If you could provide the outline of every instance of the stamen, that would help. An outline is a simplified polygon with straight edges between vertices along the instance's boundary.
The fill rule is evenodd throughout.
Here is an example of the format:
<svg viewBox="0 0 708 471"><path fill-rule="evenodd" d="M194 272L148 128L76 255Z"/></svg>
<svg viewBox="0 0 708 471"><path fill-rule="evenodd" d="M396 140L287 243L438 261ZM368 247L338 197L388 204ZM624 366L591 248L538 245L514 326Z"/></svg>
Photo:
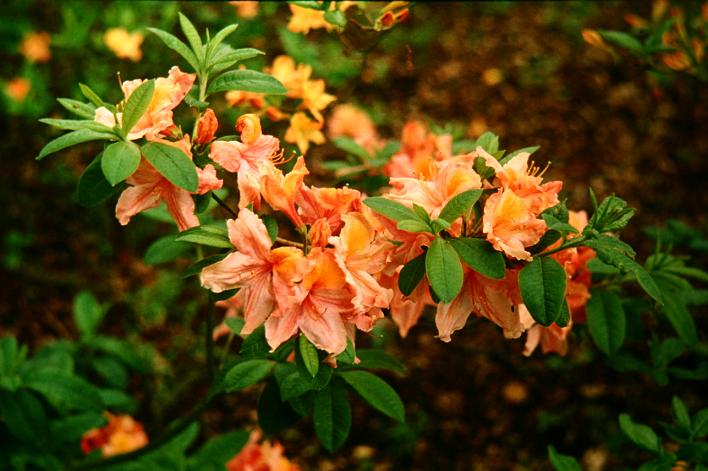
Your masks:
<svg viewBox="0 0 708 471"><path fill-rule="evenodd" d="M285 149L281 148L276 151L270 156L270 160L276 165L280 165L288 162L293 159L297 154L293 151L289 157L284 157L284 150Z"/></svg>
<svg viewBox="0 0 708 471"><path fill-rule="evenodd" d="M535 177L542 177L548 169L550 167L551 163L549 160L546 165L543 169L544 170L540 170L540 167L536 166L535 163L532 163L528 171L528 175Z"/></svg>

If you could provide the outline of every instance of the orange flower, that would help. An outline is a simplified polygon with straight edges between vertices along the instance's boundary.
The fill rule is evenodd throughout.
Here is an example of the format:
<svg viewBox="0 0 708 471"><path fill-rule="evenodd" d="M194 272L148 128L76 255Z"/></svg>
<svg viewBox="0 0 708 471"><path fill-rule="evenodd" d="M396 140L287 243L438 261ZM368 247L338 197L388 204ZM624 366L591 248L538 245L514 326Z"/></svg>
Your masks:
<svg viewBox="0 0 708 471"><path fill-rule="evenodd" d="M218 122L214 111L209 107L200 118L197 127L196 136L193 142L198 145L203 145L212 141L218 128Z"/></svg>
<svg viewBox="0 0 708 471"><path fill-rule="evenodd" d="M266 440L259 444L261 434L257 431L253 431L250 436L249 442L239 453L226 463L226 467L227 471L300 471L299 467L291 462L283 456L283 447L277 442L271 442Z"/></svg>
<svg viewBox="0 0 708 471"><path fill-rule="evenodd" d="M608 47L601 36L596 30L590 29L583 29L581 33L584 41L588 44L592 46L601 48L605 49Z"/></svg>
<svg viewBox="0 0 708 471"><path fill-rule="evenodd" d="M242 91L228 91L225 95L226 102L230 106L237 106L247 104L256 109L262 109L265 105L265 95L261 93Z"/></svg>
<svg viewBox="0 0 708 471"><path fill-rule="evenodd" d="M309 149L309 143L320 144L325 143L325 137L321 131L322 127L322 123L310 119L302 112L297 112L290 118L290 127L286 130L285 142L296 143L302 154L306 154Z"/></svg>
<svg viewBox="0 0 708 471"><path fill-rule="evenodd" d="M143 34L136 32L130 33L124 28L110 28L104 33L103 40L106 46L120 59L129 59L134 62L139 62L142 58L142 52L140 47L144 40Z"/></svg>
<svg viewBox="0 0 708 471"><path fill-rule="evenodd" d="M85 433L81 440L81 446L82 450L86 455L95 449L100 449L103 456L108 457L129 452L147 445L148 439L141 424L128 415L115 415L105 412L104 414L109 421L107 425L101 428L93 429Z"/></svg>
<svg viewBox="0 0 708 471"><path fill-rule="evenodd" d="M273 244L263 222L247 208L242 208L236 220L227 220L227 225L230 241L238 251L231 253L224 259L203 269L200 276L202 286L216 293L240 287L242 292L243 311L245 323L240 335L248 335L264 322L271 314L278 303L286 302L290 298L289 294L292 284L299 279L299 266L303 260L302 250L292 247L282 247L271 249Z"/></svg>
<svg viewBox="0 0 708 471"><path fill-rule="evenodd" d="M259 1L232 1L228 3L234 6L237 12L237 15L242 18L249 19L256 17L258 15L259 7Z"/></svg>
<svg viewBox="0 0 708 471"><path fill-rule="evenodd" d="M324 11L301 7L293 4L289 5L292 15L287 26L289 30L295 33L300 33L307 34L312 29L319 29L324 28L328 31L332 30L336 27L324 19L325 12Z"/></svg>
<svg viewBox="0 0 708 471"><path fill-rule="evenodd" d="M16 77L7 82L5 86L5 94L15 101L19 103L23 102L31 89L31 84L26 78Z"/></svg>
<svg viewBox="0 0 708 471"><path fill-rule="evenodd" d="M429 285L426 277L421 281L412 293L408 296L403 295L398 286L398 280L400 272L402 268L402 264L397 270L396 274L388 284L393 288L393 296L389 308L390 314L392 319L398 327L400 336L405 338L410 330L417 322L426 306L434 304L430 296Z"/></svg>
<svg viewBox="0 0 708 471"><path fill-rule="evenodd" d="M303 228L304 224L297 212L295 206L295 201L303 185L303 179L309 172L305 165L304 159L301 155L298 159L294 168L288 174L284 176L281 170L278 169L269 161L260 167L261 176L261 194L271 207L286 214L299 230Z"/></svg>
<svg viewBox="0 0 708 471"><path fill-rule="evenodd" d="M282 83L288 91L286 95L291 98L301 98L305 82L308 81L312 73L312 67L306 64L295 64L294 59L286 55L282 55L275 58L271 67L268 71L271 75Z"/></svg>
<svg viewBox="0 0 708 471"><path fill-rule="evenodd" d="M51 53L49 48L51 41L50 35L46 32L41 31L28 34L24 37L20 46L19 51L25 58L31 62L48 62L51 58Z"/></svg>
<svg viewBox="0 0 708 471"><path fill-rule="evenodd" d="M384 168L384 174L390 177L417 177L426 172L430 160L442 160L451 156L452 152L452 139L450 135L437 136L429 132L427 128L423 123L416 121L409 121L402 129L401 150L395 154Z"/></svg>
<svg viewBox="0 0 708 471"><path fill-rule="evenodd" d="M567 352L567 337L572 327L572 321L565 327L561 327L554 323L547 327L538 324L533 326L527 333L527 337L523 353L524 356L530 356L539 344L543 353L546 354L552 352L556 353L561 356L565 356Z"/></svg>
<svg viewBox="0 0 708 471"><path fill-rule="evenodd" d="M354 106L349 104L342 104L335 107L327 122L328 132L329 139L334 139L340 137L347 137L351 138L358 144L370 152L379 147L379 138L373 122L365 112Z"/></svg>
<svg viewBox="0 0 708 471"><path fill-rule="evenodd" d="M332 235L338 235L343 223L342 216L353 211L358 211L361 207L361 193L357 190L349 188L320 188L303 186L297 198L298 211L303 221L307 224L313 224L319 220L324 219L328 225Z"/></svg>
<svg viewBox="0 0 708 471"><path fill-rule="evenodd" d="M323 118L320 111L324 109L337 99L335 96L325 93L325 84L324 80L320 79L318 80L308 80L303 84L302 95L303 102L300 106L310 111L317 121L322 122Z"/></svg>

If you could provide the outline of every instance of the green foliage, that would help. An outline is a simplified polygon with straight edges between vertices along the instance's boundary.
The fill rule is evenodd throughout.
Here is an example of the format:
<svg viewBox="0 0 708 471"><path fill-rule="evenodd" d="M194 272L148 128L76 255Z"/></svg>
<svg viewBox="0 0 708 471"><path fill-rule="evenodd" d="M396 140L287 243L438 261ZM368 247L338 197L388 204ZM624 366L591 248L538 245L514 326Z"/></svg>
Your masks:
<svg viewBox="0 0 708 471"><path fill-rule="evenodd" d="M384 414L392 418L401 422L405 421L405 413L403 404L400 398L396 392L390 385L380 378L373 374L365 371L349 371L343 372L338 375L358 394L370 405Z"/></svg>
<svg viewBox="0 0 708 471"><path fill-rule="evenodd" d="M227 230L224 222L212 224L203 225L188 229L179 233L175 238L176 241L189 242L207 246L222 248L234 248L229 239Z"/></svg>
<svg viewBox="0 0 708 471"><path fill-rule="evenodd" d="M329 386L317 393L314 403L313 419L315 431L324 448L331 452L335 451L342 446L348 436L351 425L351 411L346 390L339 382L332 382Z"/></svg>
<svg viewBox="0 0 708 471"><path fill-rule="evenodd" d="M449 303L459 294L463 284L463 271L459 256L451 244L446 240L440 237L436 237L431 244L426 254L425 261L426 274L432 289L442 302Z"/></svg>
<svg viewBox="0 0 708 471"><path fill-rule="evenodd" d="M565 302L566 276L564 269L556 260L548 257L536 257L519 272L519 286L522 298L532 317L540 324L546 326L551 325L561 316L562 308Z"/></svg>
<svg viewBox="0 0 708 471"><path fill-rule="evenodd" d="M426 253L424 252L406 264L400 271L398 281L398 286L401 292L405 295L410 295L419 284L426 272L425 263L426 257Z"/></svg>
<svg viewBox="0 0 708 471"><path fill-rule="evenodd" d="M494 249L492 245L485 240L476 238L460 238L456 239L451 239L450 243L459 256L462 261L475 271L487 277L494 279L503 279L505 275L505 262L502 253Z"/></svg>
<svg viewBox="0 0 708 471"><path fill-rule="evenodd" d="M103 153L100 161L103 174L111 186L114 186L127 178L135 172L140 164L141 156L140 148L135 143L122 141L113 143L106 147Z"/></svg>
<svg viewBox="0 0 708 471"><path fill-rule="evenodd" d="M237 70L224 73L211 83L208 89L209 94L232 90L237 90L270 94L283 94L288 91L278 80L267 74L260 72L249 70Z"/></svg>
<svg viewBox="0 0 708 471"><path fill-rule="evenodd" d="M189 157L181 150L173 146L164 144L157 142L150 142L142 146L142 153L149 163L162 175L173 184L182 188L192 193L196 192L198 187L198 178L195 165Z"/></svg>
<svg viewBox="0 0 708 471"><path fill-rule="evenodd" d="M626 325L625 314L619 297L612 292L604 290L592 290L590 299L587 304L588 327L593 340L598 348L607 355L612 355L617 352L624 342Z"/></svg>

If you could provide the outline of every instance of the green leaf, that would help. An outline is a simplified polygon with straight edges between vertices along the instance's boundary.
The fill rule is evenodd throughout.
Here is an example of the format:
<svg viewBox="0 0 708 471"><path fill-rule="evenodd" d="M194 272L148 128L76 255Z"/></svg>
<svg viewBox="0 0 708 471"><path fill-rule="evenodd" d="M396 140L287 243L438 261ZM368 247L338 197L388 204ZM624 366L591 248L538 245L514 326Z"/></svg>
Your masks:
<svg viewBox="0 0 708 471"><path fill-rule="evenodd" d="M53 421L50 426L50 433L53 439L61 441L63 443L78 442L84 433L94 428L103 427L107 422L107 418L101 413L92 412L74 415Z"/></svg>
<svg viewBox="0 0 708 471"><path fill-rule="evenodd" d="M616 231L625 227L634 214L636 209L627 207L627 202L618 197L611 195L604 199L597 208L588 222L585 231L593 229L601 233Z"/></svg>
<svg viewBox="0 0 708 471"><path fill-rule="evenodd" d="M10 433L21 440L31 444L41 443L46 440L47 418L41 402L33 393L23 389L19 389L13 393L0 389L0 416L2 416L5 426L9 429Z"/></svg>
<svg viewBox="0 0 708 471"><path fill-rule="evenodd" d="M112 129L92 119L78 120L44 118L39 120L41 122L60 129L67 130L76 130L85 129L97 132L114 133Z"/></svg>
<svg viewBox="0 0 708 471"><path fill-rule="evenodd" d="M77 197L80 204L86 207L92 207L96 206L124 188L124 185L113 186L106 180L101 167L101 161L103 153L100 153L87 167L79 179L77 186Z"/></svg>
<svg viewBox="0 0 708 471"><path fill-rule="evenodd" d="M351 425L351 411L345 388L337 382L333 382L330 386L318 392L315 398L313 417L314 426L316 434L322 444L328 451L333 452L340 448L345 441L349 433Z"/></svg>
<svg viewBox="0 0 708 471"><path fill-rule="evenodd" d="M437 236L432 242L426 254L425 264L426 272L430 285L436 294L443 303L449 303L460 293L464 279L462 266L458 254L449 242Z"/></svg>
<svg viewBox="0 0 708 471"><path fill-rule="evenodd" d="M47 400L51 404L61 412L70 411L102 411L105 406L101 397L96 388L88 383L80 377L57 371L47 369L34 372L24 379L25 386L43 395Z"/></svg>
<svg viewBox="0 0 708 471"><path fill-rule="evenodd" d="M106 408L113 411L133 414L137 408L137 401L129 395L123 391L118 389L99 389L99 394Z"/></svg>
<svg viewBox="0 0 708 471"><path fill-rule="evenodd" d="M451 223L452 223L458 218L468 212L479 199L484 191L480 189L475 190L468 190L461 193L452 198L445 206L439 215L439 218Z"/></svg>
<svg viewBox="0 0 708 471"><path fill-rule="evenodd" d="M260 55L264 55L265 53L257 49L249 48L244 48L234 49L229 46L221 45L214 53L211 62L210 76L215 75L231 67L240 61L246 60Z"/></svg>
<svg viewBox="0 0 708 471"><path fill-rule="evenodd" d="M179 257L187 255L191 251L191 247L188 243L175 240L175 234L170 234L155 241L149 246L144 256L144 262L149 265L153 265L165 263L172 261Z"/></svg>
<svg viewBox="0 0 708 471"><path fill-rule="evenodd" d="M563 268L555 259L548 257L536 257L519 272L518 280L522 298L532 317L541 325L548 326L557 320L561 313L562 306L565 301L566 279L566 274Z"/></svg>
<svg viewBox="0 0 708 471"><path fill-rule="evenodd" d="M400 291L405 295L410 295L418 285L422 279L425 273L425 264L426 254L423 252L404 266L399 273L398 284Z"/></svg>
<svg viewBox="0 0 708 471"><path fill-rule="evenodd" d="M377 349L357 349L356 354L360 361L355 367L365 369L380 369L395 372L401 374L406 374L406 367L399 360L383 350Z"/></svg>
<svg viewBox="0 0 708 471"><path fill-rule="evenodd" d="M92 367L105 381L110 386L121 389L126 388L129 380L129 374L124 364L112 357L104 355L95 355L90 362Z"/></svg>
<svg viewBox="0 0 708 471"><path fill-rule="evenodd" d="M238 24L232 24L225 27L215 34L211 40L207 45L207 69L211 64L210 63L214 53L219 45L230 35L238 28Z"/></svg>
<svg viewBox="0 0 708 471"><path fill-rule="evenodd" d="M405 220L419 220L423 221L414 210L405 206L400 203L381 197L369 197L362 202L376 212L388 218L398 222Z"/></svg>
<svg viewBox="0 0 708 471"><path fill-rule="evenodd" d="M618 31L602 30L597 31L604 40L611 44L623 47L636 54L641 54L643 49L642 43L640 41L630 34Z"/></svg>
<svg viewBox="0 0 708 471"><path fill-rule="evenodd" d="M367 161L370 159L370 155L368 151L361 146L352 139L347 137L339 137L332 140L332 143L338 148L350 154L354 155L358 157L363 161Z"/></svg>
<svg viewBox="0 0 708 471"><path fill-rule="evenodd" d="M196 192L198 188L198 177L195 166L191 159L181 150L172 146L156 142L150 142L142 146L142 153L148 161L159 173L172 183L192 193Z"/></svg>
<svg viewBox="0 0 708 471"><path fill-rule="evenodd" d="M155 80L147 80L135 89L131 94L123 106L122 127L123 134L127 135L147 110L154 94L155 84Z"/></svg>
<svg viewBox="0 0 708 471"><path fill-rule="evenodd" d="M675 395L672 399L672 411L677 423L683 428L691 432L691 421L689 413L685 405L682 400Z"/></svg>
<svg viewBox="0 0 708 471"><path fill-rule="evenodd" d="M163 41L163 43L173 50L179 53L192 67L194 71L199 70L199 62L194 54L185 43L173 35L165 31L155 28L147 28L147 30L154 34Z"/></svg>
<svg viewBox="0 0 708 471"><path fill-rule="evenodd" d="M477 238L460 238L449 240L452 246L463 261L475 271L487 277L494 279L503 279L505 275L505 261L502 253L494 249L492 245L486 240Z"/></svg>
<svg viewBox="0 0 708 471"><path fill-rule="evenodd" d="M84 84L79 83L79 87L82 94L97 107L101 107L107 105L91 88Z"/></svg>
<svg viewBox="0 0 708 471"><path fill-rule="evenodd" d="M567 455L559 454L553 446L549 445L548 450L549 459L555 471L582 471L582 469L577 461L574 457Z"/></svg>
<svg viewBox="0 0 708 471"><path fill-rule="evenodd" d="M201 65L204 58L204 50L200 36L192 23L185 15L178 11L180 25L182 30L198 60Z"/></svg>
<svg viewBox="0 0 708 471"><path fill-rule="evenodd" d="M188 278L197 275L199 275L204 267L211 265L224 259L228 254L224 253L210 256L200 260L191 265L186 269L182 273L182 278Z"/></svg>
<svg viewBox="0 0 708 471"><path fill-rule="evenodd" d="M228 236L228 232L223 223L207 224L188 229L179 233L175 238L176 241L189 242L209 246L221 248L233 248Z"/></svg>
<svg viewBox="0 0 708 471"><path fill-rule="evenodd" d="M316 376L319 369L319 359L317 349L307 338L304 334L299 335L299 353L308 372L313 378Z"/></svg>
<svg viewBox="0 0 708 471"><path fill-rule="evenodd" d="M87 291L81 291L74 299L73 311L74 315L74 320L79 331L83 337L92 336L102 321L105 311L98 302L91 292Z"/></svg>
<svg viewBox="0 0 708 471"><path fill-rule="evenodd" d="M499 149L499 138L493 132L487 131L480 136L476 141L475 145L481 147L490 154L496 153Z"/></svg>
<svg viewBox="0 0 708 471"><path fill-rule="evenodd" d="M311 382L305 381L298 371L294 371L286 376L280 384L279 382L281 398L284 402L302 395L313 389Z"/></svg>
<svg viewBox="0 0 708 471"><path fill-rule="evenodd" d="M693 418L692 423L692 435L696 438L702 438L708 434L708 408L700 410Z"/></svg>
<svg viewBox="0 0 708 471"><path fill-rule="evenodd" d="M338 27L342 28L346 27L347 19L345 15L342 11L338 10L328 11L324 13L324 19L328 22Z"/></svg>
<svg viewBox="0 0 708 471"><path fill-rule="evenodd" d="M76 100L65 98L58 98L57 100L64 108L78 116L84 118L88 120L93 120L95 117L95 111L96 107L91 104L84 103Z"/></svg>
<svg viewBox="0 0 708 471"><path fill-rule="evenodd" d="M249 440L249 433L244 430L238 430L225 433L209 440L195 453L188 458L187 465L190 470L200 471L224 469L226 463L240 452Z"/></svg>
<svg viewBox="0 0 708 471"><path fill-rule="evenodd" d="M244 360L238 363L229 370L225 378L224 383L225 391L230 392L240 390L259 382L269 375L273 369L275 363L269 360L261 359Z"/></svg>
<svg viewBox="0 0 708 471"><path fill-rule="evenodd" d="M259 425L264 432L268 434L273 434L290 425L299 420L299 416L287 402L281 400L278 384L274 378L271 378L266 384L258 400L257 408Z"/></svg>
<svg viewBox="0 0 708 471"><path fill-rule="evenodd" d="M63 135L51 141L45 145L36 158L36 160L40 160L48 155L78 144L98 140L116 140L116 136L111 133L98 132L85 129L80 129Z"/></svg>
<svg viewBox="0 0 708 471"><path fill-rule="evenodd" d="M524 153L532 154L539 150L541 146L532 146L519 149L510 153L499 160L500 164L504 165L519 154Z"/></svg>
<svg viewBox="0 0 708 471"><path fill-rule="evenodd" d="M284 94L288 91L279 81L270 75L264 73L251 70L236 70L227 72L218 77L209 85L208 90L209 94L233 90L247 91L260 93L273 94Z"/></svg>
<svg viewBox="0 0 708 471"><path fill-rule="evenodd" d="M398 229L410 232L431 232L434 230L428 224L417 219L409 219L407 220L399 221L397 225Z"/></svg>
<svg viewBox="0 0 708 471"><path fill-rule="evenodd" d="M590 333L597 347L605 354L610 356L617 352L624 342L626 326L626 317L619 297L610 291L602 290L592 290L591 297L588 301L587 306L587 320Z"/></svg>
<svg viewBox="0 0 708 471"><path fill-rule="evenodd" d="M642 448L656 454L661 454L663 450L660 439L652 429L646 425L634 423L629 415L624 413L619 416L619 421L620 427L623 432L633 443Z"/></svg>
<svg viewBox="0 0 708 471"><path fill-rule="evenodd" d="M260 217L266 227L267 231L272 242L275 243L277 239L279 231L277 221L274 216L268 215L264 215Z"/></svg>
<svg viewBox="0 0 708 471"><path fill-rule="evenodd" d="M141 157L140 148L134 143L121 141L110 144L104 151L101 160L101 167L104 175L109 183L114 186L127 178L136 171L140 163Z"/></svg>
<svg viewBox="0 0 708 471"><path fill-rule="evenodd" d="M339 376L346 382L370 405L384 414L403 423L405 419L405 413L404 406L400 398L394 389L387 383L376 375L366 371L347 371L339 373Z"/></svg>
<svg viewBox="0 0 708 471"><path fill-rule="evenodd" d="M694 321L683 300L678 293L668 290L662 290L662 299L664 303L662 307L662 311L669 321L674 329L682 340L689 346L695 346L698 342L698 337L696 327Z"/></svg>

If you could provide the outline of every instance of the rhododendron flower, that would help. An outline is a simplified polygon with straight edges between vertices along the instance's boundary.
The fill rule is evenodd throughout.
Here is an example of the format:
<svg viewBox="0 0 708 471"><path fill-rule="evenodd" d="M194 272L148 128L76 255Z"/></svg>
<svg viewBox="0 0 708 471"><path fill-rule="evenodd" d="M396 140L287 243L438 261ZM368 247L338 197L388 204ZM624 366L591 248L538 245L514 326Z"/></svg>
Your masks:
<svg viewBox="0 0 708 471"><path fill-rule="evenodd" d="M365 149L370 152L379 147L379 137L371 119L365 112L354 106L349 104L343 104L335 107L327 121L328 135L330 139L335 139L339 137L349 137Z"/></svg>
<svg viewBox="0 0 708 471"><path fill-rule="evenodd" d="M107 425L103 427L90 430L84 434L81 440L81 449L86 454L90 453L92 450L99 449L104 457L108 457L129 452L145 446L148 442L148 438L140 422L135 421L130 415L115 415L105 412L104 414L109 421Z"/></svg>
<svg viewBox="0 0 708 471"><path fill-rule="evenodd" d="M307 34L312 29L319 29L324 28L328 31L332 31L335 27L334 25L326 21L324 17L325 13L324 11L301 7L293 4L289 5L292 15L287 26L289 30L295 33L300 33Z"/></svg>
<svg viewBox="0 0 708 471"><path fill-rule="evenodd" d="M308 80L303 85L301 97L303 101L301 107L310 111L317 121L321 122L323 121L323 117L320 111L324 109L337 99L335 96L325 93L325 81L321 79L317 80Z"/></svg>
<svg viewBox="0 0 708 471"><path fill-rule="evenodd" d="M451 156L452 152L452 139L450 135L437 136L429 132L426 126L418 121L407 122L402 131L401 149L398 153L394 154L389 162L384 168L384 174L390 177L405 177L416 178L425 172L430 160L442 160Z"/></svg>
<svg viewBox="0 0 708 471"><path fill-rule="evenodd" d="M19 103L23 102L31 89L31 83L26 79L20 77L16 77L6 83L5 88L5 94L15 101Z"/></svg>
<svg viewBox="0 0 708 471"><path fill-rule="evenodd" d="M225 95L226 102L230 106L237 106L247 104L256 109L262 109L265 105L265 94L256 92L238 91L228 91Z"/></svg>
<svg viewBox="0 0 708 471"><path fill-rule="evenodd" d="M152 138L157 138L158 134L174 125L172 110L182 101L193 85L196 75L183 72L175 65L170 69L168 77L160 77L155 80L154 92L148 108L128 134L128 140L135 140L143 137ZM113 113L104 107L98 107L95 112L95 120L100 123L112 128L116 125ZM126 101L134 91L146 80L137 79L122 83L122 88ZM122 113L117 113L118 121L122 123Z"/></svg>
<svg viewBox="0 0 708 471"><path fill-rule="evenodd" d="M325 142L325 137L321 131L322 127L322 123L310 119L302 112L297 112L290 118L290 125L285 134L285 142L296 143L302 154L306 154L309 148L309 141L317 144L321 144Z"/></svg>
<svg viewBox="0 0 708 471"><path fill-rule="evenodd" d="M538 324L533 326L527 333L526 341L523 353L526 356L530 356L536 348L540 345L543 353L545 354L553 352L563 356L567 353L567 337L572 327L572 323L570 322L566 327L561 327L554 323L547 327Z"/></svg>
<svg viewBox="0 0 708 471"><path fill-rule="evenodd" d="M195 204L190 192L173 184L158 172L147 160L143 158L138 168L126 181L130 186L122 192L118 200L115 211L116 217L121 225L127 225L133 216L145 210L159 206L160 202L165 202L168 211L176 222L178 229L182 231L199 225L199 221L195 213ZM215 168L211 165L206 165L204 169L197 168L199 184L196 194L203 194L222 187L223 181L217 178ZM175 142L158 139L156 141L179 148L191 158L189 135L185 135L181 141Z"/></svg>
<svg viewBox="0 0 708 471"><path fill-rule="evenodd" d="M420 281L418 285L409 296L404 295L400 290L398 286L398 280L400 271L403 267L402 264L397 271L395 277L391 280L390 284L393 290L393 296L391 300L389 308L391 317L399 329L399 335L405 339L409 331L417 322L426 306L434 304L430 296L429 285L426 278Z"/></svg>
<svg viewBox="0 0 708 471"><path fill-rule="evenodd" d="M246 1L242 0L240 1L230 1L229 4L234 6L237 12L237 15L242 18L249 19L256 17L258 15L259 7L259 1Z"/></svg>
<svg viewBox="0 0 708 471"><path fill-rule="evenodd" d="M237 220L227 220L228 235L231 242L238 251L231 253L224 259L203 269L200 277L202 286L216 293L240 287L243 293L243 310L245 323L241 335L247 335L261 325L271 313L276 305L288 299L292 283L299 280L299 265L303 260L302 250L292 247L283 247L271 249L273 243L262 220L247 208L243 208L239 212Z"/></svg>
<svg viewBox="0 0 708 471"><path fill-rule="evenodd" d="M51 38L47 32L42 31L27 34L23 39L19 49L20 53L30 62L40 62L38 63L48 62L51 58L50 46Z"/></svg>
<svg viewBox="0 0 708 471"><path fill-rule="evenodd" d="M307 257L307 264L301 273L304 273L302 282L294 286L293 293L277 307L265 323L265 332L268 343L273 350L300 331L319 349L337 355L346 349L347 340L346 316L352 315L354 307L351 301L354 295L346 280L345 274L337 263L334 251L330 249L313 248Z"/></svg>
<svg viewBox="0 0 708 471"><path fill-rule="evenodd" d="M212 141L218 128L218 121L213 110L209 107L199 119L196 132L196 136L193 142L198 145L203 145Z"/></svg>
<svg viewBox="0 0 708 471"><path fill-rule="evenodd" d="M303 186L297 197L298 212L302 219L307 224L313 224L320 219L324 219L328 225L332 235L338 235L343 223L342 216L353 211L358 211L362 208L361 201L361 193L357 190L349 188L322 188Z"/></svg>
<svg viewBox="0 0 708 471"><path fill-rule="evenodd" d="M139 62L142 58L142 52L140 47L144 40L143 34L136 32L130 33L124 28L110 28L104 33L103 40L106 46L120 59L129 59L134 62Z"/></svg>
<svg viewBox="0 0 708 471"><path fill-rule="evenodd" d="M283 454L284 448L277 442L271 442L266 440L259 444L262 435L257 431L253 431L250 436L249 441L246 445L239 453L226 463L226 467L227 471L299 471L300 469L297 465L290 462Z"/></svg>
<svg viewBox="0 0 708 471"><path fill-rule="evenodd" d="M342 216L344 226L339 236L330 238L330 242L335 248L335 259L344 273L347 282L354 292L354 296L351 301L354 307L355 322L360 330L369 331L377 319L383 317L381 309L389 306L394 292L380 285L377 276L382 272L386 265L392 244L377 237L375 232L362 213L353 212Z"/></svg>
<svg viewBox="0 0 708 471"><path fill-rule="evenodd" d="M252 203L257 210L260 204L260 169L263 163L270 162L271 157L279 150L280 142L276 137L262 134L259 119L256 115L248 114L240 117L237 123L237 128L241 133L241 142L235 141L216 141L212 143L209 156L225 170L238 173L238 185L240 196L239 207L243 208Z"/></svg>
<svg viewBox="0 0 708 471"><path fill-rule="evenodd" d="M303 179L309 172L305 165L304 159L301 155L298 159L292 171L285 175L269 161L265 164L261 166L261 194L271 207L286 214L299 230L303 228L304 224L297 212L295 205L295 201L303 185Z"/></svg>
<svg viewBox="0 0 708 471"><path fill-rule="evenodd" d="M308 81L312 73L312 67L307 64L296 64L293 58L285 55L282 55L275 58L271 67L267 71L275 78L281 82L288 91L286 95L291 98L301 98L304 84Z"/></svg>

